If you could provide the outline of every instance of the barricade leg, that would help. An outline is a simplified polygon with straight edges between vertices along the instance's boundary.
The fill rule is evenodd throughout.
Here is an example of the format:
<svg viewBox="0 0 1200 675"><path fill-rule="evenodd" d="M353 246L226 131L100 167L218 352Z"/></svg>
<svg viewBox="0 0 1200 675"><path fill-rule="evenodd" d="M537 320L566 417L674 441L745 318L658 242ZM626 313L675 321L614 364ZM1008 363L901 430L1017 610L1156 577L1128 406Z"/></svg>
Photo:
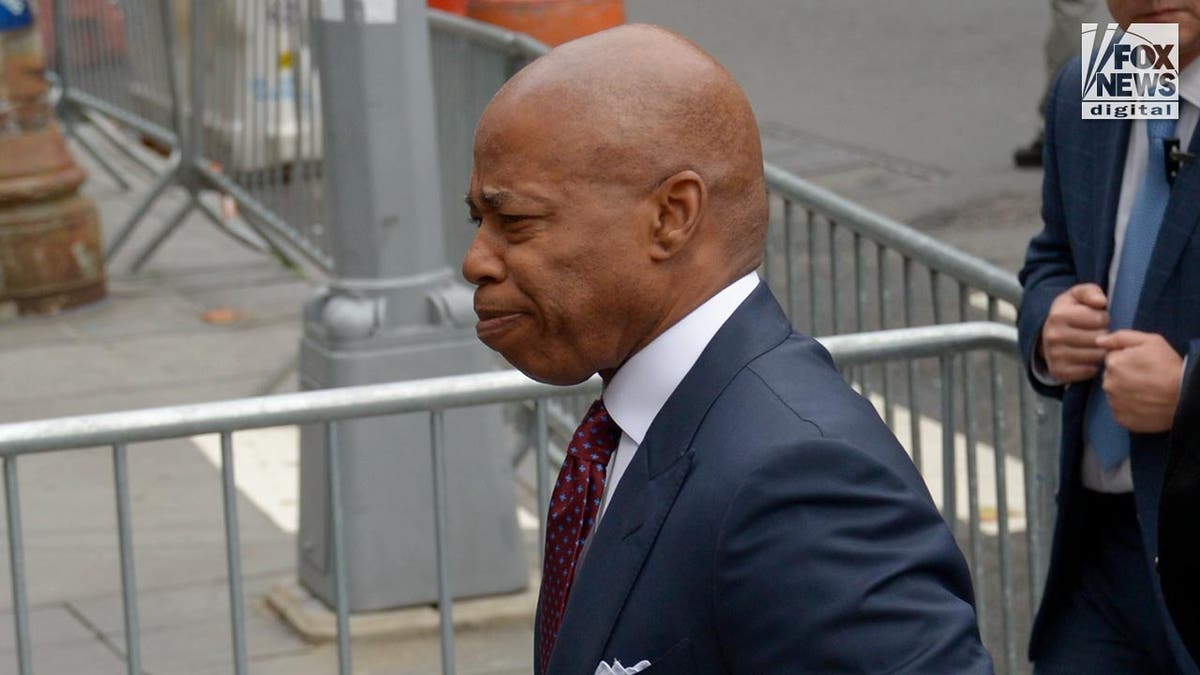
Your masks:
<svg viewBox="0 0 1200 675"><path fill-rule="evenodd" d="M195 202L196 208L216 227L225 234L246 248L259 253L274 253L279 250L260 232L251 225L249 231L228 222L208 204L196 197ZM287 257L280 260L286 261Z"/></svg>
<svg viewBox="0 0 1200 675"><path fill-rule="evenodd" d="M177 182L180 165L180 156L174 153L169 161L169 169L159 177L149 192L123 225L105 251L105 260L109 261L124 244L154 203L169 186Z"/></svg>
<svg viewBox="0 0 1200 675"><path fill-rule="evenodd" d="M144 158L129 149L127 139L123 139L114 132L107 121L94 112L80 107L78 112L90 125L99 134L107 140L110 145L125 157L129 161L141 168L148 175L152 177L158 175L158 170Z"/></svg>
<svg viewBox="0 0 1200 675"><path fill-rule="evenodd" d="M157 250L182 224L187 215L195 208L196 202L195 195L189 195L188 200L177 210L149 243L140 252L131 266L131 271L137 274Z"/></svg>
<svg viewBox="0 0 1200 675"><path fill-rule="evenodd" d="M78 132L78 119L71 114L66 114L62 118L65 134L68 140L72 140L101 167L104 172L123 190L127 191L131 187L129 183L104 155L84 136Z"/></svg>
<svg viewBox="0 0 1200 675"><path fill-rule="evenodd" d="M28 619L29 611L27 602L22 527L17 481L17 460L15 456L6 456L3 460L7 520L15 634L17 646L19 675L30 675L32 668Z"/></svg>

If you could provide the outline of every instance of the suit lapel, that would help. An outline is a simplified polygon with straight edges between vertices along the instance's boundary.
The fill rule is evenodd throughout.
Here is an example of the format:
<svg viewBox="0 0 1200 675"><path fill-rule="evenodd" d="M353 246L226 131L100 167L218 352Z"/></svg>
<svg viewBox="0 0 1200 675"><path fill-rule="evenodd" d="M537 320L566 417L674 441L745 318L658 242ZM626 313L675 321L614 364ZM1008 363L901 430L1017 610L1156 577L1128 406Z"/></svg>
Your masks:
<svg viewBox="0 0 1200 675"><path fill-rule="evenodd" d="M573 583L559 634L547 671L551 675L572 675L592 672L605 657L604 651L631 589L686 478L691 464L693 439L710 406L737 373L754 358L782 342L791 332L791 327L767 287L762 282L724 324L656 416L631 463L623 475Z"/></svg>
<svg viewBox="0 0 1200 675"><path fill-rule="evenodd" d="M1200 221L1200 160L1192 160L1181 167L1171 190L1171 195L1147 273L1134 322L1135 327L1148 325L1149 313L1163 292L1184 251L1187 242ZM1200 127L1193 132L1189 150L1194 154L1200 153Z"/></svg>
<svg viewBox="0 0 1200 675"><path fill-rule="evenodd" d="M680 458L669 470L652 480L648 480L646 455L639 450L622 479L596 534L571 590L564 618L548 669L550 674L591 673L603 658L602 652L615 624L617 617L688 471L691 456Z"/></svg>
<svg viewBox="0 0 1200 675"><path fill-rule="evenodd" d="M1084 183L1094 190L1093 197L1087 201L1088 212L1081 231L1095 237L1091 247L1094 254L1092 276L1102 288L1108 291L1108 272L1114 249L1114 235L1131 125L1129 121L1081 120L1080 123L1092 128L1091 157L1085 170L1089 177Z"/></svg>

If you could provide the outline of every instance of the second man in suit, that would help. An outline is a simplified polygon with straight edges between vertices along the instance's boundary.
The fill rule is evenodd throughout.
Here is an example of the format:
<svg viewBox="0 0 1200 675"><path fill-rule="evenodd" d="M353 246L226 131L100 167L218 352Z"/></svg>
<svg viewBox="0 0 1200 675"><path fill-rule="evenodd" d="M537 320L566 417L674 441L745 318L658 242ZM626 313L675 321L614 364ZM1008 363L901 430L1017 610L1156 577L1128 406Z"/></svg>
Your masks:
<svg viewBox="0 0 1200 675"><path fill-rule="evenodd" d="M1169 455L1159 511L1159 572L1165 601L1177 629L1193 660L1200 658L1200 573L1200 540L1197 516L1200 512L1200 369L1197 363L1189 363L1168 443Z"/></svg>
<svg viewBox="0 0 1200 675"><path fill-rule="evenodd" d="M1030 242L1021 279L1025 290L1017 325L1033 383L1042 393L1062 398L1062 430L1057 519L1048 578L1031 639L1030 654L1038 674L1197 673L1165 608L1157 571L1159 502L1167 456L1166 441L1176 410L1185 356L1200 359L1200 230L1200 164L1186 163L1172 181L1167 174L1164 140L1177 139L1194 152L1200 147L1195 128L1200 114L1200 0L1109 0L1108 7L1118 23L1178 23L1179 120L1082 120L1080 61L1074 59L1063 68L1047 102L1042 232Z"/></svg>

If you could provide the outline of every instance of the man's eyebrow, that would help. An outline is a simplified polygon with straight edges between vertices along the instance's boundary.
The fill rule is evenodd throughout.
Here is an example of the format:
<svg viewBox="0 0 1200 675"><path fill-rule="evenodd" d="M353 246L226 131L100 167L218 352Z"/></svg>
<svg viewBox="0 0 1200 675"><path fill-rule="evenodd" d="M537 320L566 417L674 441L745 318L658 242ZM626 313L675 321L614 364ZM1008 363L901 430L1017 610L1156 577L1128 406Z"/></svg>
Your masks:
<svg viewBox="0 0 1200 675"><path fill-rule="evenodd" d="M478 202L469 192L465 198L466 203L473 208L485 207L496 210L502 209L506 206L512 206L514 202L523 208L527 206L534 206L548 208L554 203L536 194L524 193L518 193L507 189L491 188L481 189L478 195Z"/></svg>
<svg viewBox="0 0 1200 675"><path fill-rule="evenodd" d="M479 201L484 205L493 209L497 209L516 198L516 195L506 190L485 190L480 192L479 197ZM470 193L465 195L464 200L469 207L478 209L478 205Z"/></svg>
<svg viewBox="0 0 1200 675"><path fill-rule="evenodd" d="M518 198L516 194L508 190L500 189L481 189L479 195L479 199L487 206L493 209L498 209Z"/></svg>

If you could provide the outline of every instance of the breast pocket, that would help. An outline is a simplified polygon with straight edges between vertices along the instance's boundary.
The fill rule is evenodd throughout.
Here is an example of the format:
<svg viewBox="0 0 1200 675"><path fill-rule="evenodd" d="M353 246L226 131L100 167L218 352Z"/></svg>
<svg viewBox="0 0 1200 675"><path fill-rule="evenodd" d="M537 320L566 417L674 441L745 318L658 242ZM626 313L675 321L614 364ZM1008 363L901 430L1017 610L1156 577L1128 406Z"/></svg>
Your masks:
<svg viewBox="0 0 1200 675"><path fill-rule="evenodd" d="M650 667L643 672L655 675L690 675L695 672L695 666L691 638L685 638L669 649L661 656L656 659L652 659Z"/></svg>

